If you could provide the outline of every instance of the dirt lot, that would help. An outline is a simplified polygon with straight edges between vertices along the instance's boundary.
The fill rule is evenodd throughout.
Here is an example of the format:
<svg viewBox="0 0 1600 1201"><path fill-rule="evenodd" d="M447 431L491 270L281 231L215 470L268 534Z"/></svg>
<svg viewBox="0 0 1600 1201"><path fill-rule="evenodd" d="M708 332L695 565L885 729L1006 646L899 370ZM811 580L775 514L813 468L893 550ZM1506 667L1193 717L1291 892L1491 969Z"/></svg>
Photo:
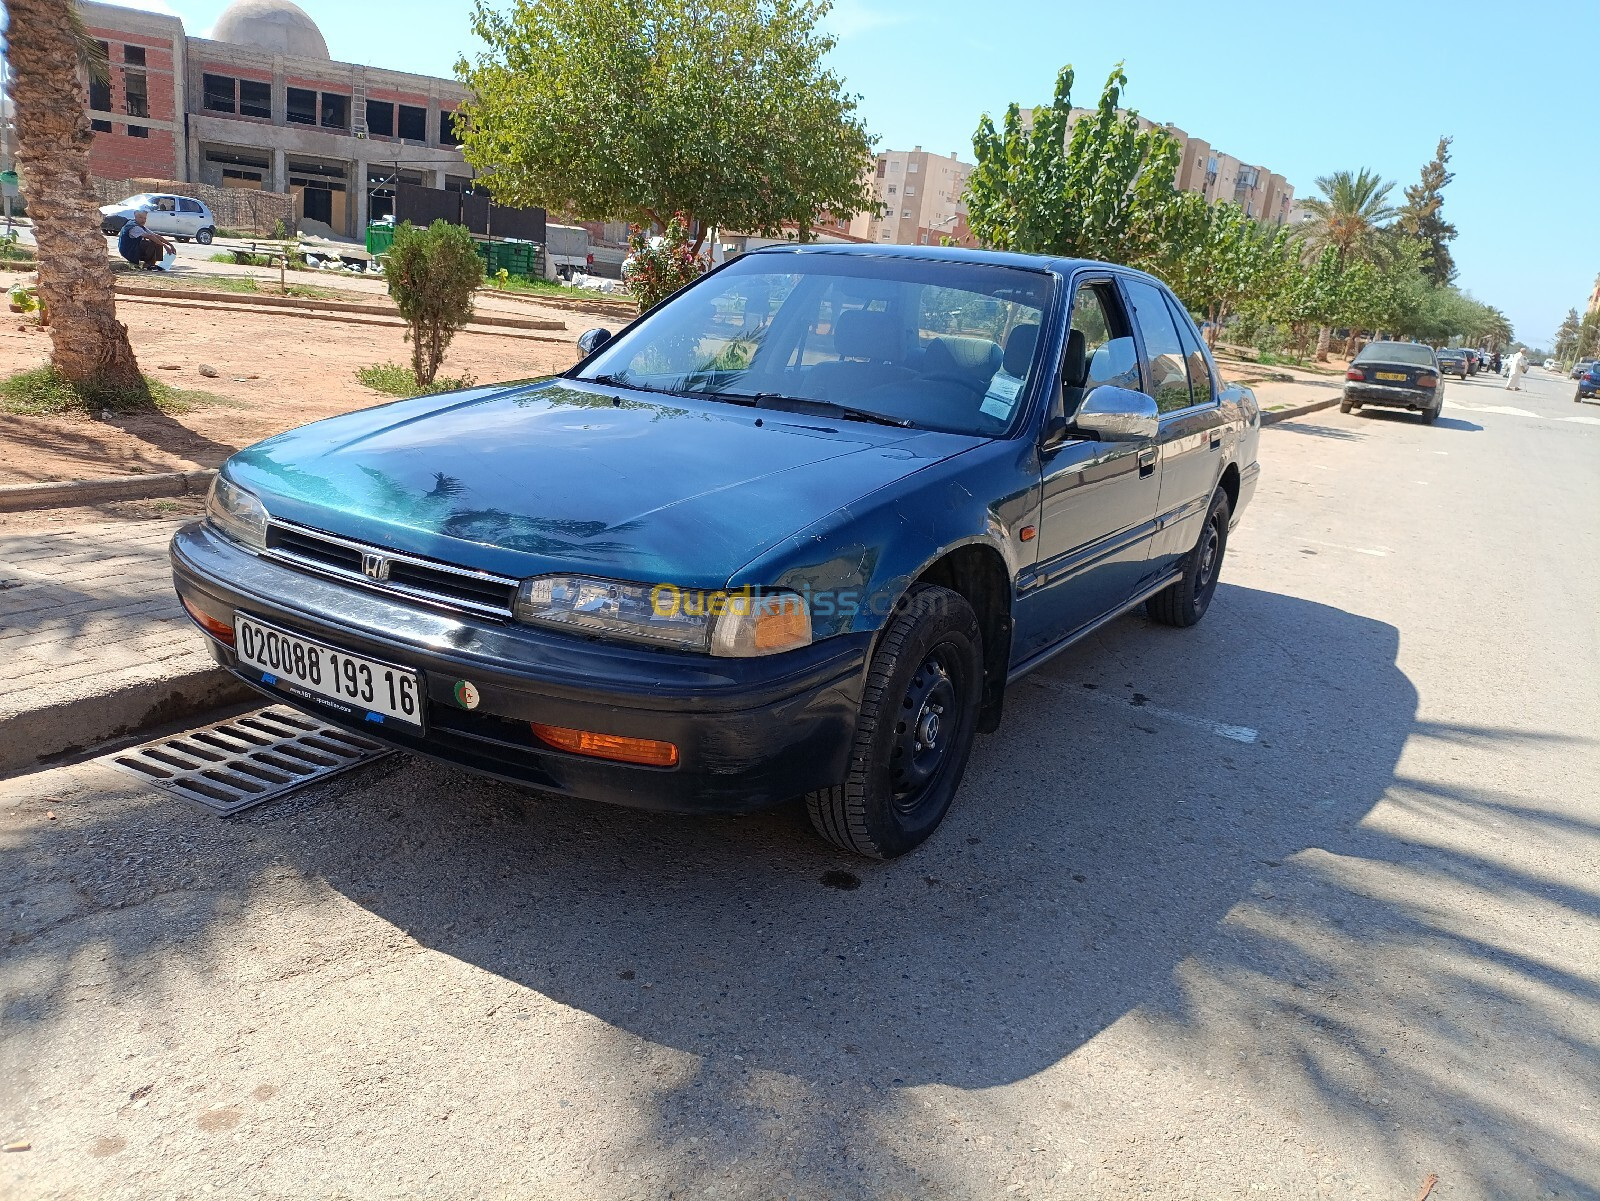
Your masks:
<svg viewBox="0 0 1600 1201"><path fill-rule="evenodd" d="M0 415L0 485L214 467L235 450L267 436L317 419L388 400L355 380L358 367L385 361L408 362L409 350L400 327L313 320L284 314L185 309L145 303L120 303L119 309L145 371L180 388L210 391L223 401L176 416L119 417L109 421ZM576 358L571 339L597 320L559 308L536 312L567 322L570 333L543 340L525 336L468 332L457 335L441 372L447 376L470 375L480 382L517 379L562 369ZM48 333L14 319L0 324L0 376L42 365L49 355ZM203 378L197 370L201 363L218 368L219 378Z"/></svg>

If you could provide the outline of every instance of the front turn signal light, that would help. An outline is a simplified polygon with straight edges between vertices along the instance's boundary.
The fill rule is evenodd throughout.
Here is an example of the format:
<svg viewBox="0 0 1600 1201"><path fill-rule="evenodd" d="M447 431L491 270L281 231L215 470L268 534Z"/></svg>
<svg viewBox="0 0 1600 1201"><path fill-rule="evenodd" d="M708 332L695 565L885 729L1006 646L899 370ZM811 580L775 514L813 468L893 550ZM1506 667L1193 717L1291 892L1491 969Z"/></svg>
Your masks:
<svg viewBox="0 0 1600 1201"><path fill-rule="evenodd" d="M555 749L586 756L647 766L664 767L676 766L679 760L678 748L669 742L604 734L538 723L529 723L535 736Z"/></svg>
<svg viewBox="0 0 1600 1201"><path fill-rule="evenodd" d="M235 632L232 626L203 611L187 598L183 598L182 602L186 610L196 623L207 633L226 645L231 647L235 645Z"/></svg>

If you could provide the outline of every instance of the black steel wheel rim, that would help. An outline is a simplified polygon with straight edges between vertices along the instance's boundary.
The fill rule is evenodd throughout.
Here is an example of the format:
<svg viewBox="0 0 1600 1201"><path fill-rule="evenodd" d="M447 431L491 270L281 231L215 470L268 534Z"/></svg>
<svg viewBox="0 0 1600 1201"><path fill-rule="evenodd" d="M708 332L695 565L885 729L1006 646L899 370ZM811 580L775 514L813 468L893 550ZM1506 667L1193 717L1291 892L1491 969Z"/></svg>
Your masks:
<svg viewBox="0 0 1600 1201"><path fill-rule="evenodd" d="M1222 554L1223 538L1220 514L1213 514L1207 524L1205 534L1199 550L1195 587L1195 601L1197 605L1203 604L1215 582Z"/></svg>
<svg viewBox="0 0 1600 1201"><path fill-rule="evenodd" d="M956 742L961 715L960 682L952 670L953 656L943 646L932 648L912 675L897 708L889 769L895 807L903 813L910 813L918 807L937 780Z"/></svg>

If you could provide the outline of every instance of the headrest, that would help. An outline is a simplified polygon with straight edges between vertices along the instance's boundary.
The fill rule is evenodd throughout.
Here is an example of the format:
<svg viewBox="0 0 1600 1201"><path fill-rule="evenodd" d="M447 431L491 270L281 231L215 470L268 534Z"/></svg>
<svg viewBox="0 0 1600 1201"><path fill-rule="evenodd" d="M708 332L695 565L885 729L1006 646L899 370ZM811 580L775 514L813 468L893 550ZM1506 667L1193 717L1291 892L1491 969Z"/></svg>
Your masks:
<svg viewBox="0 0 1600 1201"><path fill-rule="evenodd" d="M1083 387L1087 377L1086 340L1084 333L1080 330L1071 329L1068 336L1063 366L1063 381L1066 387Z"/></svg>
<svg viewBox="0 0 1600 1201"><path fill-rule="evenodd" d="M925 369L929 371L950 371L978 375L992 376L1001 364L1003 356L999 345L989 338L953 335L943 335L931 341L926 352Z"/></svg>
<svg viewBox="0 0 1600 1201"><path fill-rule="evenodd" d="M902 332L898 321L892 313L858 309L842 311L835 322L834 337L835 346L841 357L879 361L897 361L901 358Z"/></svg>
<svg viewBox="0 0 1600 1201"><path fill-rule="evenodd" d="M1007 337L1003 363L1005 371L1013 377L1021 378L1026 375L1033 358L1038 338L1039 328L1038 324L1023 324L1015 327Z"/></svg>

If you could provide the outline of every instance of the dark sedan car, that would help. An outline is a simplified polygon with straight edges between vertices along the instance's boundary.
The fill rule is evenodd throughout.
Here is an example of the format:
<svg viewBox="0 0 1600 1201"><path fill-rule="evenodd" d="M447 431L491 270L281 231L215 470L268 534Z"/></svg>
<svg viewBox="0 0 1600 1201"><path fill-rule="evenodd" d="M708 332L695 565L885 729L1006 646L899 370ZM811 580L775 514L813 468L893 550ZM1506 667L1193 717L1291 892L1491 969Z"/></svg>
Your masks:
<svg viewBox="0 0 1600 1201"><path fill-rule="evenodd" d="M1441 373L1454 374L1465 380L1471 373L1471 364L1467 350L1445 348L1436 352L1436 357Z"/></svg>
<svg viewBox="0 0 1600 1201"><path fill-rule="evenodd" d="M1483 352L1475 348L1463 348L1468 362L1468 375L1476 375L1483 363Z"/></svg>
<svg viewBox="0 0 1600 1201"><path fill-rule="evenodd" d="M715 270L619 332L583 335L584 360L558 378L405 401L329 419L246 448L223 465L203 520L180 531L171 548L178 593L220 662L261 691L391 744L538 789L658 810L737 813L804 795L815 828L838 846L875 858L903 854L934 831L955 795L976 733L996 729L1011 682L1134 606L1180 628L1201 620L1216 588L1230 530L1256 487L1259 411L1252 393L1222 380L1189 315L1157 279L1103 263L938 248L810 246L760 249Z"/></svg>
<svg viewBox="0 0 1600 1201"><path fill-rule="evenodd" d="M1578 377L1575 401L1580 402L1600 396L1600 363L1592 364L1584 373Z"/></svg>
<svg viewBox="0 0 1600 1201"><path fill-rule="evenodd" d="M1436 421L1442 407L1444 389L1438 360L1430 347L1417 343L1395 342L1372 342L1360 351L1347 370L1340 410L1346 413L1365 406L1402 408L1421 413L1428 422Z"/></svg>

